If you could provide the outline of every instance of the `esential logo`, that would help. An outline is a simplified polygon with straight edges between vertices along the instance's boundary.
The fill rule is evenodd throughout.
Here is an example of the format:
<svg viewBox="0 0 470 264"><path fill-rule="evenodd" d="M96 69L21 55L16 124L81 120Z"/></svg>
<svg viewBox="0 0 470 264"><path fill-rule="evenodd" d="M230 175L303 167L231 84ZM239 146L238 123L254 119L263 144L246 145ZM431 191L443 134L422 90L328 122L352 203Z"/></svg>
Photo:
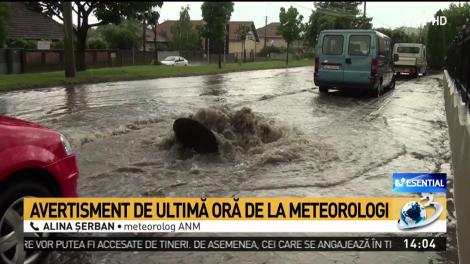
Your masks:
<svg viewBox="0 0 470 264"><path fill-rule="evenodd" d="M393 192L421 193L446 193L446 173L393 173L392 181L393 188Z"/></svg>

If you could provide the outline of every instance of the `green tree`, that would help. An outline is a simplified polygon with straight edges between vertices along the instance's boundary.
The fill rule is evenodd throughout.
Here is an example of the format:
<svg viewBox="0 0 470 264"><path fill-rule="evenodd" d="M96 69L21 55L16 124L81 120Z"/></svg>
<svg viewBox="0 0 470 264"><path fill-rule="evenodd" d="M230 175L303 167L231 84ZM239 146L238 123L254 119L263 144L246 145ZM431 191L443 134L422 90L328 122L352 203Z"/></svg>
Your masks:
<svg viewBox="0 0 470 264"><path fill-rule="evenodd" d="M153 7L162 6L163 2L159 1L153 2L121 2L99 1L73 1L73 11L77 20L74 28L77 38L77 70L86 70L85 57L85 52L87 41L87 35L90 28L101 25L105 25L110 23L119 24L124 18L134 16L140 12L144 12L148 10L149 6ZM60 0L56 2L48 1L42 1L38 2L28 2L28 5L33 9L42 12L50 17L56 17L63 21L63 17ZM93 14L99 22L94 23L90 23L90 15Z"/></svg>
<svg viewBox="0 0 470 264"><path fill-rule="evenodd" d="M375 28L374 30L378 31L390 37L391 39L391 44L392 48L395 43L418 43L418 36L415 34L409 34L405 32L403 28L397 28L393 29L380 27L381 28Z"/></svg>
<svg viewBox="0 0 470 264"><path fill-rule="evenodd" d="M149 23L154 36L154 65L159 65L160 63L160 61L158 59L158 50L157 31L157 27L160 16L161 8L159 12L154 11L149 15L148 19L148 23Z"/></svg>
<svg viewBox="0 0 470 264"><path fill-rule="evenodd" d="M100 38L93 38L88 41L88 48L93 49L104 49L108 48L107 43L104 39Z"/></svg>
<svg viewBox="0 0 470 264"><path fill-rule="evenodd" d="M189 11L189 6L181 7L180 16L178 21L172 26L170 30L172 34L173 38L170 47L175 50L181 51L188 50L201 50L201 39L198 31L193 26L190 20Z"/></svg>
<svg viewBox="0 0 470 264"><path fill-rule="evenodd" d="M140 21L142 22L142 49L144 52L143 54L144 58L144 62L145 64L146 55L145 57L147 35L146 31L148 30L147 25L150 25L150 28L154 31L152 32L156 33L156 28L158 20L160 16L160 14L157 10L153 9L152 3L147 1L147 5L142 10L142 11L136 13L135 17ZM158 52L156 34L154 37L154 42L155 46L154 51L154 63L158 65ZM160 8L163 5L159 5Z"/></svg>
<svg viewBox="0 0 470 264"><path fill-rule="evenodd" d="M372 18L364 17L365 16L360 16L353 20L353 28L360 29L372 29L372 22L371 24Z"/></svg>
<svg viewBox="0 0 470 264"><path fill-rule="evenodd" d="M90 41L102 38L106 41L108 47L112 49L132 49L136 48L140 45L142 40L140 37L142 31L140 27L139 22L134 19L128 19L118 25L108 24L110 25L101 26L97 28L96 32L98 36L94 36Z"/></svg>
<svg viewBox="0 0 470 264"><path fill-rule="evenodd" d="M219 70L222 66L222 61L221 54L224 50L224 42L227 35L227 30L231 15L233 11L233 2L220 2L204 1L201 7L203 19L206 23L202 30L204 36L210 39L211 50L215 45L218 55L218 64Z"/></svg>
<svg viewBox="0 0 470 264"><path fill-rule="evenodd" d="M287 12L284 7L281 7L279 16L280 22L278 27L278 31L283 37L286 42L287 46L286 57L286 65L288 64L289 50L290 44L294 41L300 39L300 34L302 30L302 22L303 16L299 14L296 8L290 6Z"/></svg>
<svg viewBox="0 0 470 264"><path fill-rule="evenodd" d="M240 41L241 41L243 58L243 62L246 62L246 53L245 46L247 37L249 34L252 28L244 24L240 24L236 31L237 36Z"/></svg>
<svg viewBox="0 0 470 264"><path fill-rule="evenodd" d="M446 54L448 45L462 29L462 27L470 16L470 4L466 3L457 5L452 3L447 9L436 11L435 18L439 16L445 16L447 19L447 25L434 25L430 22L425 26L428 28L426 40L426 44L427 46L429 63L431 67L438 69L442 68Z"/></svg>
<svg viewBox="0 0 470 264"><path fill-rule="evenodd" d="M7 15L8 17L9 9L9 4L6 2L0 2L0 48L2 48L4 47L7 36L6 19Z"/></svg>
<svg viewBox="0 0 470 264"><path fill-rule="evenodd" d="M429 63L431 68L439 69L443 66L443 62L446 52L448 41L446 40L445 29L443 26L437 25L430 25L428 34L427 43L427 47ZM444 13L440 9L436 14L436 16L442 16Z"/></svg>
<svg viewBox="0 0 470 264"><path fill-rule="evenodd" d="M306 26L305 38L310 46L315 46L317 42L317 38L320 31L328 29L372 29L371 18L362 16L358 7L362 2L354 1L336 1L334 2L314 2L315 9L310 16Z"/></svg>

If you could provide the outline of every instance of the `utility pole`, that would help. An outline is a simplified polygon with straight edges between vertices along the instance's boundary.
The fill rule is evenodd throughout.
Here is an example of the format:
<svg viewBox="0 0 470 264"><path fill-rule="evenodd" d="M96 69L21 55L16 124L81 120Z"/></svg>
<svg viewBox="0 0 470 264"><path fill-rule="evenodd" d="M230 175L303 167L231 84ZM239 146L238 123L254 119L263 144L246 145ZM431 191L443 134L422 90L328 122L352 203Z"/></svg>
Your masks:
<svg viewBox="0 0 470 264"><path fill-rule="evenodd" d="M364 9L363 16L365 19L366 15L366 1L364 1Z"/></svg>
<svg viewBox="0 0 470 264"><path fill-rule="evenodd" d="M62 2L62 7L64 27L64 46L65 68L65 77L75 77L76 74L75 61L73 42L73 34L72 13L72 9L71 2L67 1L68 2Z"/></svg>
<svg viewBox="0 0 470 264"><path fill-rule="evenodd" d="M207 45L208 43L207 48L207 54L208 64L210 64L210 37L207 37Z"/></svg>
<svg viewBox="0 0 470 264"><path fill-rule="evenodd" d="M267 14L265 17L265 22L264 37L264 49L266 49L267 38L266 33L267 35Z"/></svg>
<svg viewBox="0 0 470 264"><path fill-rule="evenodd" d="M144 13L143 15L142 23L143 29L142 27L143 35L143 63L145 66L146 62L146 18Z"/></svg>

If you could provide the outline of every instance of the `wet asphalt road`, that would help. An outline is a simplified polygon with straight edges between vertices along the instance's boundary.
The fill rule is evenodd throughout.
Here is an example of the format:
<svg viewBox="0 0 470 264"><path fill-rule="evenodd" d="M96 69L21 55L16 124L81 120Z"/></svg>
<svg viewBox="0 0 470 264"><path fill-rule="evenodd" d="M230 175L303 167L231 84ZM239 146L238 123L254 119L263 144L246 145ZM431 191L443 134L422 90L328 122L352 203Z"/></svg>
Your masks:
<svg viewBox="0 0 470 264"><path fill-rule="evenodd" d="M391 172L447 172L450 186L452 181L447 131L440 74L422 77L418 79L398 81L395 90L388 91L378 99L363 93L333 91L327 94L320 94L312 83L312 67L243 72L218 75L97 84L71 87L62 87L0 94L0 113L40 123L64 133L72 143L77 154L81 173L80 192L83 196L230 196L391 196ZM455 259L455 223L452 190L448 193L449 223L449 255L433 253L365 253L358 252L270 253L200 253L196 252L166 253L125 252L121 253L73 253L53 254L49 259L50 263L246 263L376 263L377 258L383 259L382 263L453 263L444 259ZM224 147L220 155L198 155L181 151L175 146L164 147L171 141L172 123L175 118L194 114L208 122L227 127L226 116L233 116L244 107L251 111L243 117L243 122L250 124L264 123L274 137L270 140L240 131L227 129L217 135ZM249 144L231 139L250 137Z"/></svg>

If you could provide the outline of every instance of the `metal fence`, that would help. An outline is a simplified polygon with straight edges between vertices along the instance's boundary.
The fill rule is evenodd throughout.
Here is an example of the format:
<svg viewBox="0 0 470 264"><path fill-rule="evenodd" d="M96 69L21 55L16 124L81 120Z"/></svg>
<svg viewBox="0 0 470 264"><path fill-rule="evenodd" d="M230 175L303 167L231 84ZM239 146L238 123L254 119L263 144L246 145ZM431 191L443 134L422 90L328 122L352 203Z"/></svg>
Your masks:
<svg viewBox="0 0 470 264"><path fill-rule="evenodd" d="M43 50L27 49L16 49L8 48L6 49L0 49L0 74L11 74L41 72L54 71L59 71L64 69L64 54L62 49ZM85 63L88 68L116 67L125 66L153 64L155 56L153 51L126 50L108 49L87 49L85 52ZM210 54L209 57L201 51L158 51L158 60L160 61L169 56L182 56L189 60L190 65L213 64L218 64L218 54ZM261 57L253 51L247 51L245 62L249 62L271 60L285 60L286 53L277 54L272 52L269 57ZM240 52L222 55L222 59L224 63L230 63L243 62L244 54ZM300 59L306 56L291 53L288 59Z"/></svg>
<svg viewBox="0 0 470 264"><path fill-rule="evenodd" d="M470 19L467 18L466 23L461 30L448 46L446 61L446 67L449 74L452 78L454 82L455 86L459 91L461 95L462 100L467 106L470 112L470 100L469 102L470 94Z"/></svg>
<svg viewBox="0 0 470 264"><path fill-rule="evenodd" d="M11 74L54 71L64 70L64 57L62 49L44 50L22 49L0 49L0 74ZM128 50L98 49L87 49L85 53L85 62L88 68L117 67L122 66L137 65L152 64L154 59L154 52L148 51ZM179 51L158 51L158 59L161 60L168 56L179 56Z"/></svg>

